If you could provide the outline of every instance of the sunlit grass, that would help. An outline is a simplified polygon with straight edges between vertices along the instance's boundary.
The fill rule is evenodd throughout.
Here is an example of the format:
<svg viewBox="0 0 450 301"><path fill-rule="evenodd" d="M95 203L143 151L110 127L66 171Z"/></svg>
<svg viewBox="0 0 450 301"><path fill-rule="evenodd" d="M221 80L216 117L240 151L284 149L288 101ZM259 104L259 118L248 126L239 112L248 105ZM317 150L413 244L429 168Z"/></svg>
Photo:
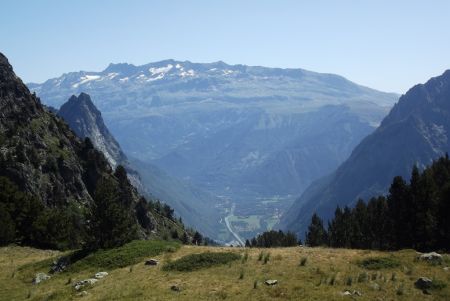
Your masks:
<svg viewBox="0 0 450 301"><path fill-rule="evenodd" d="M443 269L444 265L435 266L415 261L417 254L412 250L389 253L385 252L319 248L303 248L299 247L270 249L270 257L264 265L264 259L269 250L257 249L222 248L183 246L174 252L163 252L158 255L150 255L161 262L158 266L144 266L146 255L138 256L134 263L122 267L102 268L85 263L86 267L55 275L49 280L38 285L31 284L31 278L37 271L48 272L45 265L61 254L57 252L16 247L0 248L0 300L23 300L30 296L29 300L75 300L79 299L73 285L76 281L93 276L93 273L104 269L110 273L87 290L88 294L80 299L85 300L327 300L425 300L450 300L450 273ZM247 255L247 260L238 260L186 272L163 270L162 266L169 262L174 262L183 257L207 252L236 254L242 258ZM400 264L395 267L383 268L376 270L369 270L358 264L369 258L391 258ZM432 295L426 295L414 287L414 282L421 276L436 280L438 287L431 291ZM346 290L360 292L361 296L345 297L340 294ZM279 284L269 287L263 283L268 279L277 279ZM179 287L180 291L171 290L171 286ZM305 264L300 264L307 257ZM262 252L262 259L258 260Z"/></svg>

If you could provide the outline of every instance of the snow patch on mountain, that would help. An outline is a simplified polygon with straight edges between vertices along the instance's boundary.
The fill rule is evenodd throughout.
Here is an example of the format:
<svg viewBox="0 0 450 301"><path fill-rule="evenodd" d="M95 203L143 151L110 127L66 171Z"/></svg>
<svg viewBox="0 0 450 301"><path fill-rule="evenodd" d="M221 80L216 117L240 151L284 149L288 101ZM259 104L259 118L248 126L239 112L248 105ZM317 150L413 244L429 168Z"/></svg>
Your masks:
<svg viewBox="0 0 450 301"><path fill-rule="evenodd" d="M97 75L85 75L80 78L80 81L72 85L73 88L76 88L83 84L84 84L91 81L97 80L101 78L101 76Z"/></svg>

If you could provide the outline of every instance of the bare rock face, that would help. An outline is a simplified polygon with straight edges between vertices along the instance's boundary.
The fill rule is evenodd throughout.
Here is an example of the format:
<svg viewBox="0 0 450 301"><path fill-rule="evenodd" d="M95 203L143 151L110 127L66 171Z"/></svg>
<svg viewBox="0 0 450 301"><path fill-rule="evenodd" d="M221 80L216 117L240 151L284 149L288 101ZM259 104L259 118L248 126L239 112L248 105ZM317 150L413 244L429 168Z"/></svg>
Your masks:
<svg viewBox="0 0 450 301"><path fill-rule="evenodd" d="M94 105L89 95L85 93L81 93L78 97L74 95L65 103L62 105L57 114L63 118L74 132L78 135L77 136L83 139L87 137L90 138L95 148L102 152L112 167L115 168L118 164L122 164L127 160L118 143L111 134L105 124L101 115L101 113Z"/></svg>

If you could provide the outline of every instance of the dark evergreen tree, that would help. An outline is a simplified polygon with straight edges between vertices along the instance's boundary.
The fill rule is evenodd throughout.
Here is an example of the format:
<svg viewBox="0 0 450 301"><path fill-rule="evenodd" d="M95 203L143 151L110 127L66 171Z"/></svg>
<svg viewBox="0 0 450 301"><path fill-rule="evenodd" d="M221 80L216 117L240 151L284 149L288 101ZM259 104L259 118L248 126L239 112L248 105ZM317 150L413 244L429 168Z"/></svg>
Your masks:
<svg viewBox="0 0 450 301"><path fill-rule="evenodd" d="M12 218L11 217L9 210L7 210L6 205L7 204L0 203L0 246L2 245L6 245L10 243L15 241L16 237L16 233L15 224Z"/></svg>
<svg viewBox="0 0 450 301"><path fill-rule="evenodd" d="M94 203L92 208L89 228L89 232L91 240L89 246L94 249L101 248L110 248L120 246L132 240L137 238L137 230L135 221L132 216L128 207L120 198L121 193L117 182L110 178L104 178L99 183L95 192Z"/></svg>
<svg viewBox="0 0 450 301"><path fill-rule="evenodd" d="M190 243L189 238L186 232L183 232L183 234L181 240L182 243L185 244L185 245Z"/></svg>
<svg viewBox="0 0 450 301"><path fill-rule="evenodd" d="M312 247L317 246L328 245L327 233L325 229L324 228L322 219L316 214L315 213L312 217L310 226L308 227L308 231L306 237L306 244Z"/></svg>
<svg viewBox="0 0 450 301"><path fill-rule="evenodd" d="M391 230L389 234L390 247L399 249L411 246L413 237L412 226L412 217L414 213L409 205L410 199L410 191L408 186L402 177L399 176L394 178L389 190L389 194L387 199L389 210L390 226Z"/></svg>
<svg viewBox="0 0 450 301"><path fill-rule="evenodd" d="M192 242L196 245L201 245L203 240L203 238L201 234L197 231L194 233L193 240Z"/></svg>

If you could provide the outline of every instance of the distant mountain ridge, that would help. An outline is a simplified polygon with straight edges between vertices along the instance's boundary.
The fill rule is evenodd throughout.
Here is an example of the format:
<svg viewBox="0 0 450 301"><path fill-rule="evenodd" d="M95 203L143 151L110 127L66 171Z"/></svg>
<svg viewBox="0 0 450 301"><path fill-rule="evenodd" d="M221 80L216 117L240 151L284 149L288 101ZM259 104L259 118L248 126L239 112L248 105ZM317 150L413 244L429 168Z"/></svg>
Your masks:
<svg viewBox="0 0 450 301"><path fill-rule="evenodd" d="M303 234L314 211L325 218L331 217L337 205L341 206L354 204L358 198L367 199L371 197L386 193L393 177L400 176L408 179L413 165L423 168L439 157L450 151L450 70L446 70L441 76L432 78L427 83L416 85L407 92L392 109L375 132L363 140L354 150L349 158L333 173L314 182L308 188L285 215L280 227L295 230L298 234Z"/></svg>
<svg viewBox="0 0 450 301"><path fill-rule="evenodd" d="M29 84L30 89L36 92L46 104L58 107L71 95L83 92L88 93L102 114L106 124L128 157L155 165L169 175L184 181L223 200L238 204L236 213L241 212L239 204L245 204L250 201L282 197L289 202L302 193L312 181L331 172L350 155L351 151L362 139L373 131L397 99L397 95L378 91L358 85L338 75L316 73L301 69L286 69L239 65L231 65L221 62L202 64L183 61L167 60L140 66L128 64L112 64L100 72L72 72L39 84Z"/></svg>

